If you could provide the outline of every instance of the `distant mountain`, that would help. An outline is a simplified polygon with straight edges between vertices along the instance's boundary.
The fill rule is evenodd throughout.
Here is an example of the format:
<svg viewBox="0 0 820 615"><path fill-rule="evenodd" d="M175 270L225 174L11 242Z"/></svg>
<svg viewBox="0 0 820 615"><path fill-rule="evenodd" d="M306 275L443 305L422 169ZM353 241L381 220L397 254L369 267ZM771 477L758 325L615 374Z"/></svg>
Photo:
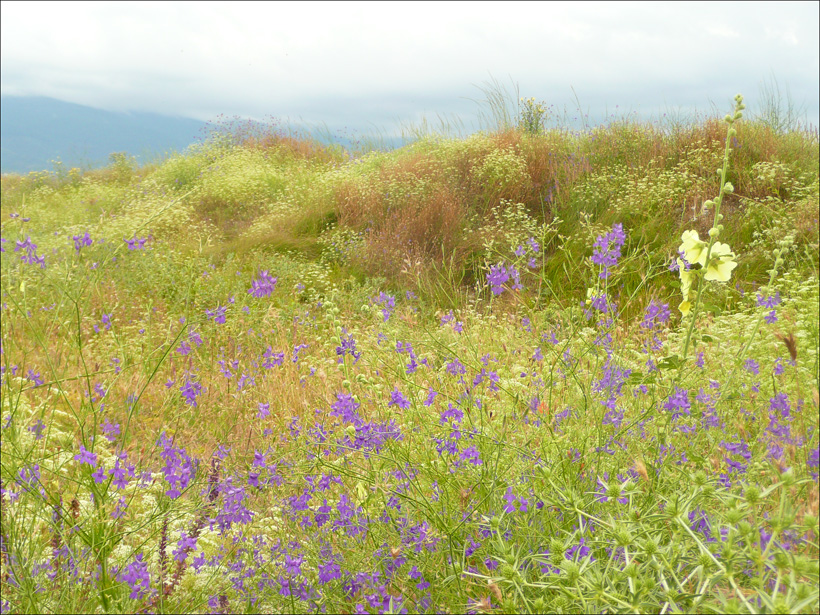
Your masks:
<svg viewBox="0 0 820 615"><path fill-rule="evenodd" d="M43 97L19 97L3 96L0 100L0 172L5 173L25 173L53 168L51 161L59 159L68 167L93 168L108 164L110 153L126 152L142 162L171 151L182 151L197 139L205 136L205 123L196 120L149 113L122 113L106 111Z"/></svg>

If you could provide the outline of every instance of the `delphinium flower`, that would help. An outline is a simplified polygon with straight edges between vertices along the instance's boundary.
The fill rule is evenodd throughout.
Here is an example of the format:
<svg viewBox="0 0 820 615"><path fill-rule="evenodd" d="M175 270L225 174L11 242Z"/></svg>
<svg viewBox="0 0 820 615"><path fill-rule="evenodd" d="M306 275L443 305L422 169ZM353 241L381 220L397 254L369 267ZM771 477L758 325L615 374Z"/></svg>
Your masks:
<svg viewBox="0 0 820 615"><path fill-rule="evenodd" d="M487 275L487 283L491 286L491 290L494 295L499 295L503 293L504 289L503 285L510 279L510 274L505 266L500 264L492 267Z"/></svg>
<svg viewBox="0 0 820 615"><path fill-rule="evenodd" d="M449 323L453 323L452 326L453 330L458 333L463 333L463 322L456 320L453 314L453 310L450 310L449 313L441 317L440 322L440 326L444 326Z"/></svg>
<svg viewBox="0 0 820 615"><path fill-rule="evenodd" d="M45 268L45 257L36 255L37 245L32 242L30 237L27 236L26 241L17 241L16 243L15 252L26 251L20 257L22 261L28 264L38 264L41 268Z"/></svg>
<svg viewBox="0 0 820 615"><path fill-rule="evenodd" d="M122 452L117 454L114 468L109 472L109 476L113 479L112 484L119 489L123 489L128 483L128 478L134 478L136 469L134 465L127 463L127 453Z"/></svg>
<svg viewBox="0 0 820 615"><path fill-rule="evenodd" d="M101 426L101 431L106 438L110 442L114 442L120 434L120 425L111 423L107 417Z"/></svg>
<svg viewBox="0 0 820 615"><path fill-rule="evenodd" d="M270 276L267 270L265 270L260 272L255 280L253 280L251 288L247 292L257 298L262 298L270 295L275 289L278 279Z"/></svg>
<svg viewBox="0 0 820 615"><path fill-rule="evenodd" d="M307 349L310 346L307 344L299 344L294 347L292 355L292 362L297 364L299 357L299 353L303 350Z"/></svg>
<svg viewBox="0 0 820 615"><path fill-rule="evenodd" d="M150 593L150 577L147 562L144 561L142 553L138 553L135 557L134 561L127 566L119 576L120 581L127 583L132 590L129 596L129 599L140 600Z"/></svg>
<svg viewBox="0 0 820 615"><path fill-rule="evenodd" d="M617 408L617 399L622 396L622 389L624 384L631 374L631 369L622 369L612 364L608 358L604 366L602 378L593 383L593 391L599 393L604 393L607 398L600 403L609 410L603 418L602 425L611 424L619 429L625 413Z"/></svg>
<svg viewBox="0 0 820 615"><path fill-rule="evenodd" d="M262 419L267 417L270 413L270 403L259 402L258 407L258 411L256 417L258 419Z"/></svg>
<svg viewBox="0 0 820 615"><path fill-rule="evenodd" d="M38 419L34 425L27 429L34 434L35 440L40 440L44 437L43 433L45 429L46 425L42 420Z"/></svg>
<svg viewBox="0 0 820 615"><path fill-rule="evenodd" d="M820 448L816 443L815 446L809 450L809 453L807 461L807 466L809 469L813 479L816 483L818 480L818 467L820 464Z"/></svg>
<svg viewBox="0 0 820 615"><path fill-rule="evenodd" d="M707 542L715 542L716 540L712 534L711 524L705 511L704 511L698 507L689 512L688 518L691 524L690 528L694 531L700 532L705 538Z"/></svg>
<svg viewBox="0 0 820 615"><path fill-rule="evenodd" d="M784 393L779 393L770 399L769 416L769 424L766 431L776 437L788 442L791 436L790 425L792 418L790 413L791 409L789 401L788 395Z"/></svg>
<svg viewBox="0 0 820 615"><path fill-rule="evenodd" d="M224 324L226 321L227 306L218 306L212 310L206 309L205 313L208 318L213 319L216 324Z"/></svg>
<svg viewBox="0 0 820 615"><path fill-rule="evenodd" d="M745 370L750 373L754 375L759 375L759 366L758 362L750 358L745 361L744 366Z"/></svg>
<svg viewBox="0 0 820 615"><path fill-rule="evenodd" d="M454 376L458 375L462 375L466 373L466 369L464 365L460 362L458 358L453 358L453 360L446 365L446 371L450 374Z"/></svg>
<svg viewBox="0 0 820 615"><path fill-rule="evenodd" d="M354 358L354 366L360 358L361 354L356 348L356 341L353 337L352 334L348 335L347 330L343 327L340 336L340 346L336 346L336 353L338 356L337 363L344 363L344 356L348 354Z"/></svg>
<svg viewBox="0 0 820 615"><path fill-rule="evenodd" d="M34 387L38 387L44 384L44 380L40 376L40 372L35 373L33 369L29 369L27 372L26 378L33 383Z"/></svg>
<svg viewBox="0 0 820 615"><path fill-rule="evenodd" d="M599 235L593 247L593 254L591 258L592 262L601 267L601 271L598 276L602 279L607 279L610 274L610 268L614 267L621 255L620 251L625 242L626 237L622 224L615 223L610 232L604 235Z"/></svg>
<svg viewBox="0 0 820 615"><path fill-rule="evenodd" d="M664 408L672 413L672 419L673 421L682 416L690 414L690 409L689 394L688 390L675 387L675 391L669 398L664 406Z"/></svg>
<svg viewBox="0 0 820 615"><path fill-rule="evenodd" d="M256 382L255 377L250 374L243 372L237 382L237 391L241 391L245 388L255 386Z"/></svg>
<svg viewBox="0 0 820 615"><path fill-rule="evenodd" d="M270 369L275 366L279 366L283 365L284 359L284 353L282 352L277 353L272 350L271 346L268 346L266 352L261 356L265 359L262 364L262 367L266 369Z"/></svg>
<svg viewBox="0 0 820 615"><path fill-rule="evenodd" d="M469 463L473 465L482 465L483 461L481 460L479 451L475 446L471 446L462 450L460 454L460 459Z"/></svg>
<svg viewBox="0 0 820 615"><path fill-rule="evenodd" d="M80 453L74 456L74 460L79 462L81 464L86 463L92 467L96 467L97 461L97 455L89 451L81 444L79 445Z"/></svg>
<svg viewBox="0 0 820 615"><path fill-rule="evenodd" d="M440 424L447 424L451 422L451 421L457 424L461 422L463 418L463 411L459 408L451 403L448 403L448 409L441 413L440 418Z"/></svg>
<svg viewBox="0 0 820 615"><path fill-rule="evenodd" d="M202 386L188 375L180 388L183 397L188 405L195 407L197 407L197 403L196 398L201 394Z"/></svg>
<svg viewBox="0 0 820 615"><path fill-rule="evenodd" d="M372 299L372 302L378 305L382 306L382 313L384 321L386 322L392 314L395 307L395 299L393 296L381 291L378 296Z"/></svg>
<svg viewBox="0 0 820 615"><path fill-rule="evenodd" d="M337 401L331 405L331 410L330 415L339 417L346 422L355 422L359 420L357 412L360 405L350 394L344 393L336 393Z"/></svg>
<svg viewBox="0 0 820 615"><path fill-rule="evenodd" d="M167 437L163 431L158 444L163 448L159 456L165 461L165 465L161 470L170 487L166 492L167 496L173 499L178 498L183 490L187 488L194 475L196 470L195 463L183 448L173 447L173 440Z"/></svg>
<svg viewBox="0 0 820 615"><path fill-rule="evenodd" d="M696 397L696 399L699 403L704 404L705 407L702 413L702 424L705 429L714 428L721 428L722 424L717 414L715 406L718 398L717 395L711 395L706 393L702 387Z"/></svg>
<svg viewBox="0 0 820 615"><path fill-rule="evenodd" d="M79 235L72 236L74 243L75 250L78 254L82 248L87 246L91 246L93 242L88 232L86 232L83 236Z"/></svg>
<svg viewBox="0 0 820 615"><path fill-rule="evenodd" d="M118 501L116 506L114 510L112 511L111 516L112 519L119 519L124 516L128 506L124 495Z"/></svg>
<svg viewBox="0 0 820 615"><path fill-rule="evenodd" d="M745 465L734 460L730 457L724 457L727 464L731 468L731 472L745 473L751 460L752 455L745 441L742 438L739 443L731 443L724 441L721 442L721 447L725 449L729 454L739 455L746 461Z"/></svg>
<svg viewBox="0 0 820 615"><path fill-rule="evenodd" d="M126 239L124 240L128 246L128 250L141 250L145 249L145 245L148 238L147 237L139 238L135 236L131 239Z"/></svg>
<svg viewBox="0 0 820 615"><path fill-rule="evenodd" d="M773 324L778 321L775 308L782 301L778 290L775 295L764 298L761 294L758 293L756 301L759 307L765 307L771 310L764 319L769 324Z"/></svg>
<svg viewBox="0 0 820 615"><path fill-rule="evenodd" d="M177 544L177 548L173 552L175 561L180 562L184 562L187 558L189 553L196 548L197 538L196 536L188 536L185 531L181 531L180 539Z"/></svg>
<svg viewBox="0 0 820 615"><path fill-rule="evenodd" d="M389 400L388 406L396 405L402 409L408 409L411 404L409 400L396 388L391 392L390 402Z"/></svg>

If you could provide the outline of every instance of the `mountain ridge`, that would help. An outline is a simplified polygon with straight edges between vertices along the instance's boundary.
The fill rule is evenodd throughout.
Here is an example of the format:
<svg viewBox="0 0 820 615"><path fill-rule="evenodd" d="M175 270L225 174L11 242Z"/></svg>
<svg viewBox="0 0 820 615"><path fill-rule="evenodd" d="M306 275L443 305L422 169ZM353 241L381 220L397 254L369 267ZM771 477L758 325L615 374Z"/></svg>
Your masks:
<svg viewBox="0 0 820 615"><path fill-rule="evenodd" d="M0 172L24 174L33 171L52 169L56 160L68 167L92 168L107 165L112 152L125 152L143 163L172 151L182 151L205 134L206 123L188 118L141 112L114 112L45 97L17 96L4 96L0 97Z"/></svg>

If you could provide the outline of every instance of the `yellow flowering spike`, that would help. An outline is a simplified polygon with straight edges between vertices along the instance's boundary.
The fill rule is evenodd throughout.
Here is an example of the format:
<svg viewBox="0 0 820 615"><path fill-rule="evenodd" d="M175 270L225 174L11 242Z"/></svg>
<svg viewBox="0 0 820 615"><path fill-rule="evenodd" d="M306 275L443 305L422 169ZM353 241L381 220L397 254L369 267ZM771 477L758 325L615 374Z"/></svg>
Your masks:
<svg viewBox="0 0 820 615"><path fill-rule="evenodd" d="M679 251L683 251L686 259L690 264L699 264L703 267L706 263L706 255L708 244L700 239L696 230L688 230L683 233L681 238L683 243L678 247Z"/></svg>
<svg viewBox="0 0 820 615"><path fill-rule="evenodd" d="M726 282L730 279L732 270L737 266L735 259L735 255L727 244L716 242L713 246L711 252L709 265L704 276L704 280Z"/></svg>

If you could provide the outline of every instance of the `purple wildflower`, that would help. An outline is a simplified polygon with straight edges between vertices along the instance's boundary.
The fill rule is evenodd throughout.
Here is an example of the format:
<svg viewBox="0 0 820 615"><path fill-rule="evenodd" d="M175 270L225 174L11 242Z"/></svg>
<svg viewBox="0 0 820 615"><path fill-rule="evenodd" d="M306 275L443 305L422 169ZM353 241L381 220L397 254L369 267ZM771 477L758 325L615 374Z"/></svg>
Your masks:
<svg viewBox="0 0 820 615"><path fill-rule="evenodd" d="M132 590L130 594L129 598L134 599L141 599L147 595L150 591L150 577L148 570L147 562L143 561L143 554L140 553L135 556L135 560L125 568L125 569L119 576L120 581L126 582Z"/></svg>
<svg viewBox="0 0 820 615"><path fill-rule="evenodd" d="M409 400L396 388L391 392L391 397L388 406L396 405L403 409L408 409L411 405Z"/></svg>
<svg viewBox="0 0 820 615"><path fill-rule="evenodd" d="M78 461L81 464L86 463L93 467L96 467L97 461L97 455L85 449L85 447L80 443L80 453L74 456L74 460Z"/></svg>
<svg viewBox="0 0 820 615"><path fill-rule="evenodd" d="M614 224L611 231L605 235L597 237L593 251L592 262L600 266L602 269L599 275L600 279L607 279L609 276L609 268L614 267L621 255L620 251L625 242L626 236L622 224Z"/></svg>
<svg viewBox="0 0 820 615"><path fill-rule="evenodd" d="M86 232L84 236L77 235L72 237L75 247L75 251L79 253L82 248L86 246L91 246L93 242L92 241L88 232Z"/></svg>
<svg viewBox="0 0 820 615"><path fill-rule="evenodd" d="M672 421L682 416L690 414L690 409L689 394L688 390L675 387L675 393L670 396L664 407L668 411L672 412Z"/></svg>
<svg viewBox="0 0 820 615"><path fill-rule="evenodd" d="M269 275L267 269L259 273L257 278L253 280L252 285L248 292L250 294L257 298L262 298L270 295L275 289L278 278L274 278Z"/></svg>

